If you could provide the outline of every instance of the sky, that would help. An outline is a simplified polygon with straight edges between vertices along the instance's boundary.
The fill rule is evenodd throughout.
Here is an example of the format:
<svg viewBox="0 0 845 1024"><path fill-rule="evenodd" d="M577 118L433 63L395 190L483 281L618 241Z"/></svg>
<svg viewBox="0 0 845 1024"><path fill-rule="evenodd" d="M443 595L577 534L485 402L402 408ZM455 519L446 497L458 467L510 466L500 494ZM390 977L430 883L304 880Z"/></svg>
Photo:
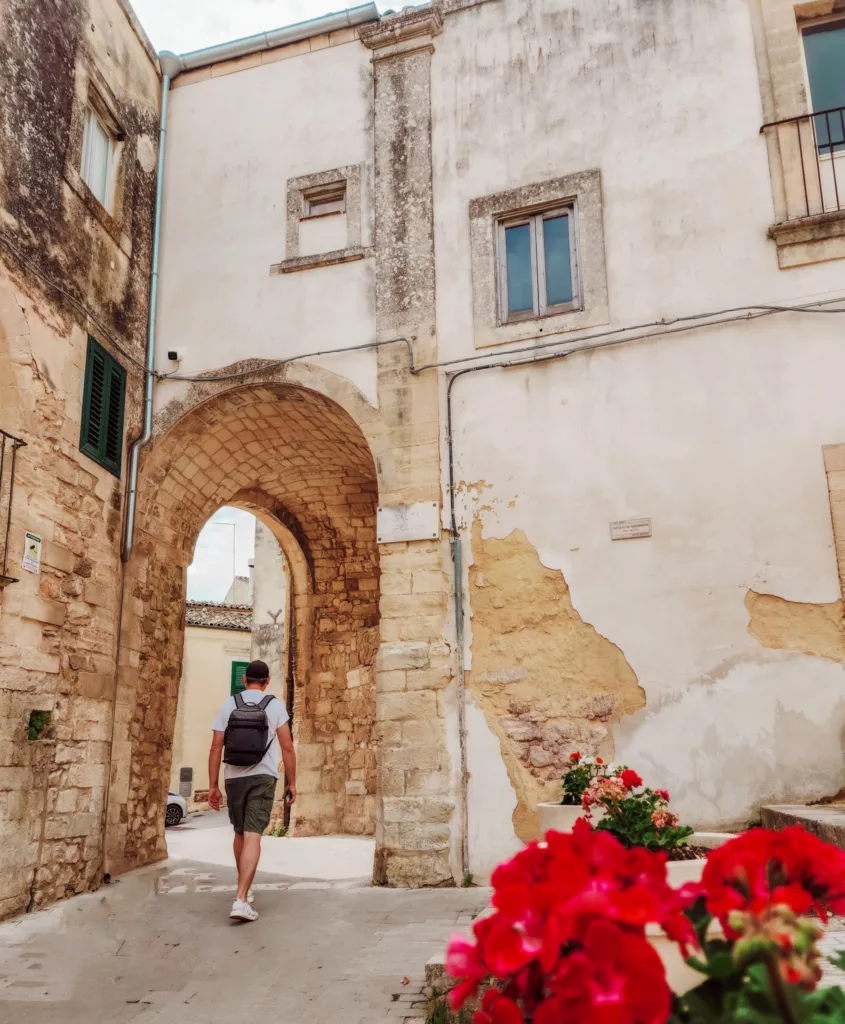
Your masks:
<svg viewBox="0 0 845 1024"><path fill-rule="evenodd" d="M181 53L202 48L358 6L368 0L131 0L132 6L156 49ZM376 0L379 10L399 9L407 4L401 0L392 4L382 0Z"/></svg>
<svg viewBox="0 0 845 1024"><path fill-rule="evenodd" d="M248 562L254 555L255 518L249 513L239 509L224 506L209 519L198 538L194 554L194 560L188 570L188 584L187 599L193 601L223 601L231 585L234 575L247 576L249 571Z"/></svg>

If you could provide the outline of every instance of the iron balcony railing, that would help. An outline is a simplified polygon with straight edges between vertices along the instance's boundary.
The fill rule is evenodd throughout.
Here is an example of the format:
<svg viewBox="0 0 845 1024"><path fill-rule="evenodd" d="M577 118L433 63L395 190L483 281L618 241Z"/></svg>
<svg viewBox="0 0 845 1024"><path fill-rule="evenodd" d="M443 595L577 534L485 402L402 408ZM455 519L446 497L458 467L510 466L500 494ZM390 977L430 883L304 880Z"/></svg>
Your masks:
<svg viewBox="0 0 845 1024"><path fill-rule="evenodd" d="M782 160L788 220L845 210L845 106L773 122L763 125L761 133L776 132Z"/></svg>
<svg viewBox="0 0 845 1024"><path fill-rule="evenodd" d="M19 449L26 446L26 442L0 429L0 546L0 590L10 583L17 582L17 579L7 574L9 555L9 542L11 525L17 455Z"/></svg>

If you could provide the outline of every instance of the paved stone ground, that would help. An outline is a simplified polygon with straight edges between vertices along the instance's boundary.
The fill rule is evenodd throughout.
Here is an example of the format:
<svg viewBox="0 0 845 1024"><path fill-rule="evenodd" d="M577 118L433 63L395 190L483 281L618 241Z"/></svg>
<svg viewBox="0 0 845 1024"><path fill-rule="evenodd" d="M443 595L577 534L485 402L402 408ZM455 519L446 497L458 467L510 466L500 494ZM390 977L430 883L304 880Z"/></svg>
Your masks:
<svg viewBox="0 0 845 1024"><path fill-rule="evenodd" d="M441 949L452 930L464 930L489 901L489 889L389 890L366 887L363 882L296 878L259 873L256 898L261 917L256 923L240 924L228 921L235 878L234 869L182 860L133 873L94 894L78 897L48 911L0 924L0 1023L42 1024L228 1024L262 1021L320 1024L394 1024L423 1016L422 1002L425 961Z"/></svg>
<svg viewBox="0 0 845 1024"><path fill-rule="evenodd" d="M845 952L845 918L832 917L825 930L825 934L819 945L824 958L822 962L823 972L823 985L838 986L845 989L845 972L841 971L828 962L827 958Z"/></svg>

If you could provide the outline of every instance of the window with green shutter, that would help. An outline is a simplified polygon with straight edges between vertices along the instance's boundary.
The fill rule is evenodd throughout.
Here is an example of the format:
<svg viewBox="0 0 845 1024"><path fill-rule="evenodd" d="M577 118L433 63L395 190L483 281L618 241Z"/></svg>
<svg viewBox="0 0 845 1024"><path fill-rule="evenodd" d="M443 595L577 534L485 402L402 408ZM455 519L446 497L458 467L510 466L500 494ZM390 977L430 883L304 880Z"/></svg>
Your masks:
<svg viewBox="0 0 845 1024"><path fill-rule="evenodd" d="M126 370L104 350L93 338L89 337L88 342L82 414L82 425L80 447L83 452L115 475L120 477L123 440L123 430L126 384Z"/></svg>
<svg viewBox="0 0 845 1024"><path fill-rule="evenodd" d="M246 689L243 679L249 664L246 662L232 662L231 669L231 696Z"/></svg>

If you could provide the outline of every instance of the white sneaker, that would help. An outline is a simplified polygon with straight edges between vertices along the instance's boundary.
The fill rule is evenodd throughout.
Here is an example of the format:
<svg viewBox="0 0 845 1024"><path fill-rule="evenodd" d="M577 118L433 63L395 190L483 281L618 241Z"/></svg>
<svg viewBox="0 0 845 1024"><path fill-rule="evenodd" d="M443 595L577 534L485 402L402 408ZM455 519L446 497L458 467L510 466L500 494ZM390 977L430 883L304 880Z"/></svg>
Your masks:
<svg viewBox="0 0 845 1024"><path fill-rule="evenodd" d="M259 914L248 902L235 899L230 914L230 918L246 921L254 921L259 918Z"/></svg>
<svg viewBox="0 0 845 1024"><path fill-rule="evenodd" d="M254 905L255 901L254 891L251 887L248 892L247 902L251 905Z"/></svg>

